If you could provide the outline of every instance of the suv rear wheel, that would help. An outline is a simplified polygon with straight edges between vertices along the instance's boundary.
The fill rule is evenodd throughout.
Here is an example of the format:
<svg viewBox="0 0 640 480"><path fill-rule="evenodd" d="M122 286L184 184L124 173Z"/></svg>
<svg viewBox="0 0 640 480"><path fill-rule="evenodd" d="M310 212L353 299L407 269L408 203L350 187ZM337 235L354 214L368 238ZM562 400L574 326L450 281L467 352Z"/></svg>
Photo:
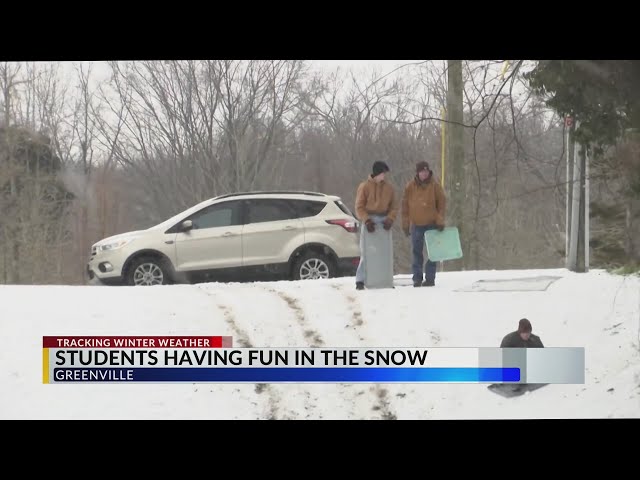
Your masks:
<svg viewBox="0 0 640 480"><path fill-rule="evenodd" d="M307 280L325 278L330 278L335 276L335 267L330 258L325 255L311 251L303 254L294 261L292 274L294 280Z"/></svg>
<svg viewBox="0 0 640 480"><path fill-rule="evenodd" d="M144 256L134 260L128 269L127 274L127 284L131 286L141 286L164 285L169 283L169 270L166 265L166 262L159 258Z"/></svg>

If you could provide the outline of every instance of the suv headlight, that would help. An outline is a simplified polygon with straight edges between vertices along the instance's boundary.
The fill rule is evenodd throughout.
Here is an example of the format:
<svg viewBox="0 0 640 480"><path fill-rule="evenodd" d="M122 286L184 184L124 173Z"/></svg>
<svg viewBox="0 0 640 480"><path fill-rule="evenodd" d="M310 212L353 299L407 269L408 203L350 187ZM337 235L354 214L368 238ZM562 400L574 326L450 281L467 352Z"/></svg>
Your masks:
<svg viewBox="0 0 640 480"><path fill-rule="evenodd" d="M126 245L132 241L133 241L133 237L128 239L124 239L109 243L97 246L97 250L100 251L109 251L121 248Z"/></svg>

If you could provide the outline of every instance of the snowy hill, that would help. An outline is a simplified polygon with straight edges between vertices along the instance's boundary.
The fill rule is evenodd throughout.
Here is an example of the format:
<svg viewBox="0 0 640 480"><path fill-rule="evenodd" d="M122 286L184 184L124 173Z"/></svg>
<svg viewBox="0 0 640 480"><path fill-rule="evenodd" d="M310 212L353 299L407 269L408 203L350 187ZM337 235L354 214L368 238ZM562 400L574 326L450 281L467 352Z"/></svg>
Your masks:
<svg viewBox="0 0 640 480"><path fill-rule="evenodd" d="M601 271L579 274L561 270L490 271L439 273L436 288L412 288L408 277L398 276L396 289L355 291L352 278L298 282L182 285L137 288L129 287L0 286L0 334L6 343L0 351L0 419L306 419L431 419L570 418L640 417L640 280L636 277L613 276ZM210 384L42 384L42 335L233 335L235 346L276 347L326 346L331 347L497 347L505 334L516 329L521 317L527 317L546 346L585 346L586 385L553 385L515 399L503 399L477 384L366 384L232 385Z"/></svg>

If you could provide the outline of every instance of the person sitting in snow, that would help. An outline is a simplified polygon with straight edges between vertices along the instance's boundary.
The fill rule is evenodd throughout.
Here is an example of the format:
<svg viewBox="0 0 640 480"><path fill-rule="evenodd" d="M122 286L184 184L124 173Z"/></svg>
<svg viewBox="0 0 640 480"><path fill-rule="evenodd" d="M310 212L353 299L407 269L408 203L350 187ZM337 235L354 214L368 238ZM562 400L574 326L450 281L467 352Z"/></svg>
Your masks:
<svg viewBox="0 0 640 480"><path fill-rule="evenodd" d="M531 333L532 331L532 326L529 320L524 318L519 321L518 330L507 334L503 339L499 348L545 348L539 337Z"/></svg>

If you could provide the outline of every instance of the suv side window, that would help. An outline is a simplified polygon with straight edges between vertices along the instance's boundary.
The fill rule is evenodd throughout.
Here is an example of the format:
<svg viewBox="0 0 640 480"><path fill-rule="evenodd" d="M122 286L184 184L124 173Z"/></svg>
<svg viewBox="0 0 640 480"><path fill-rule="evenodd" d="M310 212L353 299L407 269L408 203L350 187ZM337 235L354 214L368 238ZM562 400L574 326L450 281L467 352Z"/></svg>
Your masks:
<svg viewBox="0 0 640 480"><path fill-rule="evenodd" d="M246 201L247 209L247 224L287 220L298 218L297 212L293 206L288 200L280 199L255 199Z"/></svg>
<svg viewBox="0 0 640 480"><path fill-rule="evenodd" d="M237 201L230 201L206 207L188 218L193 221L193 229L202 229L233 226L242 224L241 219L241 202Z"/></svg>
<svg viewBox="0 0 640 480"><path fill-rule="evenodd" d="M341 211L347 215L354 217L353 213L349 210L347 206L340 200L334 202L339 207Z"/></svg>
<svg viewBox="0 0 640 480"><path fill-rule="evenodd" d="M326 202L319 201L305 200L290 200L291 204L295 207L298 218L304 218L313 217L319 214L326 206Z"/></svg>

